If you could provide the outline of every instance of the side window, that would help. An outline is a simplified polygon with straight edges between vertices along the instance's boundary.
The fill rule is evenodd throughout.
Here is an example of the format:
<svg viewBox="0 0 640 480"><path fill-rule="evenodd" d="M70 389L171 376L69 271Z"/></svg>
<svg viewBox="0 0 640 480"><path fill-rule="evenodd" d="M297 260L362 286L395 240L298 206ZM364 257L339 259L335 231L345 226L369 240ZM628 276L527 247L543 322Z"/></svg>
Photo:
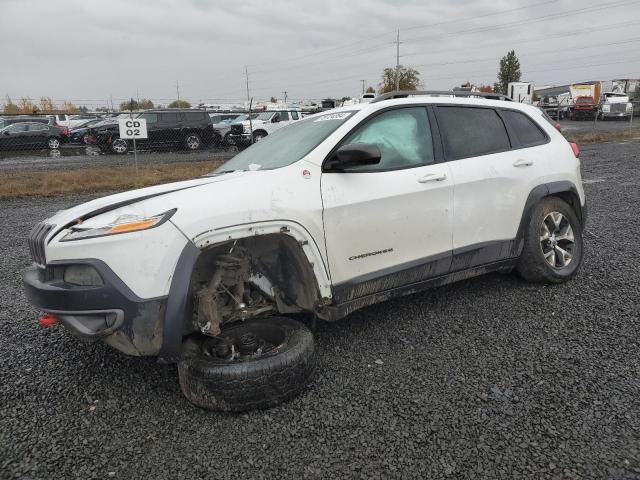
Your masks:
<svg viewBox="0 0 640 480"><path fill-rule="evenodd" d="M155 113L145 113L140 116L140 118L145 118L148 124L155 123L156 123L158 119L158 115Z"/></svg>
<svg viewBox="0 0 640 480"><path fill-rule="evenodd" d="M292 120L298 120L299 118L298 112L294 111L293 112L292 110L291 115Z"/></svg>
<svg viewBox="0 0 640 480"><path fill-rule="evenodd" d="M193 122L198 122L202 121L205 117L204 117L203 113L197 112L186 112L184 114L186 121Z"/></svg>
<svg viewBox="0 0 640 480"><path fill-rule="evenodd" d="M48 127L44 125L40 124L30 124L28 128L29 131L47 131L48 129Z"/></svg>
<svg viewBox="0 0 640 480"><path fill-rule="evenodd" d="M280 120L281 122L288 121L289 121L289 113L284 111L283 112L279 112Z"/></svg>
<svg viewBox="0 0 640 480"><path fill-rule="evenodd" d="M547 138L546 136L537 124L526 115L520 112L505 110L501 112L506 121L512 128L522 147L530 147L540 145L547 143Z"/></svg>
<svg viewBox="0 0 640 480"><path fill-rule="evenodd" d="M166 113L161 113L159 116L160 121L163 123L178 123L180 120L180 113L176 112L168 112Z"/></svg>
<svg viewBox="0 0 640 480"><path fill-rule="evenodd" d="M381 153L381 159L380 164L353 168L367 170L388 170L415 167L433 163L434 159L431 132L426 110L423 106L397 109L385 112L376 116L347 137L343 144L365 143L377 145Z"/></svg>
<svg viewBox="0 0 640 480"><path fill-rule="evenodd" d="M29 124L23 123L16 123L12 125L6 130L12 133L19 133L27 131L28 125Z"/></svg>
<svg viewBox="0 0 640 480"><path fill-rule="evenodd" d="M503 122L495 110L487 108L438 106L438 120L446 154L449 159L457 159L478 156L507 151L511 148L510 142Z"/></svg>

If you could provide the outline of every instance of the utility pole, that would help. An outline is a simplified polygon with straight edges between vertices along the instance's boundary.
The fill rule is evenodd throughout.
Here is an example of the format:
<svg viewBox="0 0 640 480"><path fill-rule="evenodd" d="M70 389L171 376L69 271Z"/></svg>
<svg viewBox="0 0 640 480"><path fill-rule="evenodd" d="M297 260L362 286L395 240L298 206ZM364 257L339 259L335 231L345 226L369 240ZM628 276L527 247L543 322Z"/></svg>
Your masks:
<svg viewBox="0 0 640 480"><path fill-rule="evenodd" d="M365 92L365 80L363 79L359 80L362 82L362 94L366 93Z"/></svg>
<svg viewBox="0 0 640 480"><path fill-rule="evenodd" d="M397 32L396 47L396 75L395 90L399 92L400 70L400 66L399 62L400 54L400 33L399 28Z"/></svg>
<svg viewBox="0 0 640 480"><path fill-rule="evenodd" d="M247 100L249 102L250 102L249 85L248 67L246 65L245 67L246 84Z"/></svg>
<svg viewBox="0 0 640 480"><path fill-rule="evenodd" d="M177 79L176 84L177 100L180 100L180 93L179 86L179 82Z"/></svg>
<svg viewBox="0 0 640 480"><path fill-rule="evenodd" d="M284 103L286 106L287 100L287 94L288 92L286 91L281 92L283 93L284 99Z"/></svg>

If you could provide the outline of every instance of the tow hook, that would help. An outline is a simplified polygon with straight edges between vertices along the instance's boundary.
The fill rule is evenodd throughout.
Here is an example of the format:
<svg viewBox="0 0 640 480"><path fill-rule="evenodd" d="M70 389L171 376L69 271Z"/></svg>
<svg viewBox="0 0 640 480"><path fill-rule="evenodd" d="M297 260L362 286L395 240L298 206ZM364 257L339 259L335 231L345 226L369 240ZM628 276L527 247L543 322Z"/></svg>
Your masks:
<svg viewBox="0 0 640 480"><path fill-rule="evenodd" d="M40 326L45 327L49 327L57 325L59 322L59 318L54 315L48 313L44 313L39 317L39 322Z"/></svg>

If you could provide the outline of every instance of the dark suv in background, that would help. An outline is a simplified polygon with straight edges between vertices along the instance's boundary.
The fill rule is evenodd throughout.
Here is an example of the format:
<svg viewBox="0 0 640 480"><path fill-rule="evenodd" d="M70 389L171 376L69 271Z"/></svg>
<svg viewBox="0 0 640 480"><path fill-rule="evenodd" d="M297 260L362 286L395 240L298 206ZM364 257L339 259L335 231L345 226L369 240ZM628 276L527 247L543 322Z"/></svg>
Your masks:
<svg viewBox="0 0 640 480"><path fill-rule="evenodd" d="M148 138L136 140L136 147L142 149L152 149L183 148L194 151L200 149L204 146L221 144L222 140L221 136L212 126L209 115L205 111L168 109L166 110L150 110L138 114L134 113L134 118L146 118ZM132 140L120 139L118 119L114 118L113 120L100 123L90 129L87 138L87 143L97 146L103 150L119 154L126 153L132 146Z"/></svg>

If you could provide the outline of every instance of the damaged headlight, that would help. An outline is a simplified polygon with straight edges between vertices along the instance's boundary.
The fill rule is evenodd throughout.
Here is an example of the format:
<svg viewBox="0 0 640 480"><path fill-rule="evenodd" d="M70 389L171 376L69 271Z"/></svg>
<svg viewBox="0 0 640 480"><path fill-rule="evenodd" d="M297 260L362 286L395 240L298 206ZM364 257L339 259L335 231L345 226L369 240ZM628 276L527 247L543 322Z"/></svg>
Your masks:
<svg viewBox="0 0 640 480"><path fill-rule="evenodd" d="M158 226L164 223L175 213L176 209L171 210L154 216L124 215L119 216L116 220L104 226L89 228L83 228L81 223L72 227L70 232L61 239L61 241L68 241L99 237L103 236L133 232L150 229Z"/></svg>

